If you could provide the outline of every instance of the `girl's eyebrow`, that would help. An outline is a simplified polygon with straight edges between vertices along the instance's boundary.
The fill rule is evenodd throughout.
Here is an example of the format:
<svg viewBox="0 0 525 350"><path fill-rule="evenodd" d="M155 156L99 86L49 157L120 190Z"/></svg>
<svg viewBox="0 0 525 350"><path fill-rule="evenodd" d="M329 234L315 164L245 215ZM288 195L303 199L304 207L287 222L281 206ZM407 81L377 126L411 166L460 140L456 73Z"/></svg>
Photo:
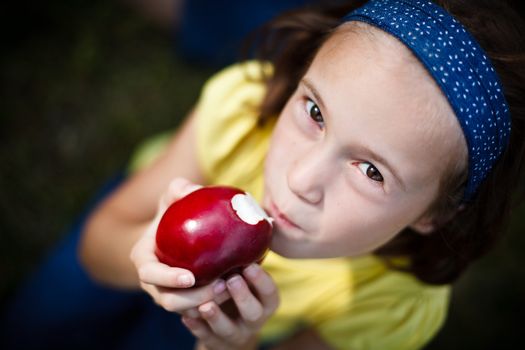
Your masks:
<svg viewBox="0 0 525 350"><path fill-rule="evenodd" d="M383 165L393 176L397 183L406 191L406 187L404 183L398 173L392 165L383 157L369 147L361 146L357 146L357 150L355 146L354 149L360 154L362 154L369 158L375 163L379 163ZM311 92L322 111L326 111L326 107L324 104L320 94L309 79L304 76L299 83L302 84Z"/></svg>
<svg viewBox="0 0 525 350"><path fill-rule="evenodd" d="M312 83L305 77L303 77L300 82L301 83L311 92L316 100L316 101L321 109L326 111L326 109L320 94L319 93Z"/></svg>

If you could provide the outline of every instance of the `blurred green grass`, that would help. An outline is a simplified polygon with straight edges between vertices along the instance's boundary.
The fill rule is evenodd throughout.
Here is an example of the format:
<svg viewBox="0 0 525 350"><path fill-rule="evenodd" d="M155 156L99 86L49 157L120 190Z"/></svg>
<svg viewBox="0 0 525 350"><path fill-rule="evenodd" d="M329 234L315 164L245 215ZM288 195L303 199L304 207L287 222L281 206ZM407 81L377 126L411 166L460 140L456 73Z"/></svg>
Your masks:
<svg viewBox="0 0 525 350"><path fill-rule="evenodd" d="M76 0L67 2L27 2L7 5L1 15L2 54L0 58L0 225L0 299L3 303L14 291L25 275L35 268L51 247L58 241L98 188L113 174L123 168L135 146L146 137L176 126L198 97L200 86L215 69L189 64L174 52L171 34L159 30L136 14L115 2ZM491 254L474 265L455 287L450 315L444 329L427 349L512 349L521 342L525 304L522 297L525 293L525 206L516 212L508 235Z"/></svg>
<svg viewBox="0 0 525 350"><path fill-rule="evenodd" d="M68 226L101 184L124 166L135 146L146 137L176 126L198 97L199 89L212 70L188 64L174 55L171 34L159 30L127 9L115 3L95 0L45 3L30 2L12 6L2 13L3 43L0 73L0 116L1 120L0 177L0 253L0 296L4 298L55 242L63 236Z"/></svg>

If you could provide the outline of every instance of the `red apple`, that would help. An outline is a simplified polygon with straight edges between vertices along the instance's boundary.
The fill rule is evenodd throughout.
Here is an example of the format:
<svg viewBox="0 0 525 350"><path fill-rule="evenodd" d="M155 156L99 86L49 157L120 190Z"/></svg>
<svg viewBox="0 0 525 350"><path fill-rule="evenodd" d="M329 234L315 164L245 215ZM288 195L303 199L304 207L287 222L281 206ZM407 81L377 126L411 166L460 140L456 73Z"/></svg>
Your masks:
<svg viewBox="0 0 525 350"><path fill-rule="evenodd" d="M272 221L250 195L241 190L232 187L222 186L211 186L201 188L173 203L162 216L157 229L156 238L156 255L161 262L171 266L188 269L194 274L196 281L195 286L201 286L207 284L220 277L224 277L240 271L245 267L254 262L261 262L268 250L272 233Z"/></svg>

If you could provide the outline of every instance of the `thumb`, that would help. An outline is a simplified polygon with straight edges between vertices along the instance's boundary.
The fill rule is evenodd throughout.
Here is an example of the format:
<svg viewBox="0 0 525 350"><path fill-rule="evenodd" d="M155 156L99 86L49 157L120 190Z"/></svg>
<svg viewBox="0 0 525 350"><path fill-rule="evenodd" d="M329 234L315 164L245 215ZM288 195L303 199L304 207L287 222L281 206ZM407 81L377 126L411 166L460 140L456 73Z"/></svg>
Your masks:
<svg viewBox="0 0 525 350"><path fill-rule="evenodd" d="M162 213L174 202L184 197L190 193L202 187L201 185L197 185L186 179L181 177L179 177L172 180L169 184L167 190L161 197L159 203L159 211Z"/></svg>
<svg viewBox="0 0 525 350"><path fill-rule="evenodd" d="M146 231L146 235L150 236L155 234L158 225L162 217L170 205L176 201L182 198L188 194L202 187L201 185L197 185L186 179L181 177L177 177L170 182L166 191L159 199L158 209L156 214Z"/></svg>

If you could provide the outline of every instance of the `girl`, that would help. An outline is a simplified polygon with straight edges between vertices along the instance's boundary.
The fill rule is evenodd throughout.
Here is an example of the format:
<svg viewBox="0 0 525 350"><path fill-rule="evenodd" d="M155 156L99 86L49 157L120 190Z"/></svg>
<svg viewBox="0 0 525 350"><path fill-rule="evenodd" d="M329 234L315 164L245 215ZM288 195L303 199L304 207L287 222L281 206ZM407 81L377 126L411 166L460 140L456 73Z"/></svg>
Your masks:
<svg viewBox="0 0 525 350"><path fill-rule="evenodd" d="M345 7L300 11L278 18L263 31L258 59L228 68L211 79L187 121L166 145L158 140L142 149L133 161L133 174L91 214L81 235L80 254L83 265L93 279L113 288L143 289L162 309L179 314L201 349L255 348L259 344L278 348L419 349L435 335L445 319L451 285L471 262L486 252L503 230L522 175L525 78L523 24L519 16L501 1L350 0ZM200 288L187 289L195 282L191 272L159 263L154 254L156 222L169 204L203 184L231 184L251 192L276 221L270 253L261 266L251 265L238 275ZM163 342L171 336L143 324L128 335L150 334L150 341L181 349L181 338ZM117 311L121 313L131 310L130 302ZM141 313L139 318L145 323L151 313Z"/></svg>

